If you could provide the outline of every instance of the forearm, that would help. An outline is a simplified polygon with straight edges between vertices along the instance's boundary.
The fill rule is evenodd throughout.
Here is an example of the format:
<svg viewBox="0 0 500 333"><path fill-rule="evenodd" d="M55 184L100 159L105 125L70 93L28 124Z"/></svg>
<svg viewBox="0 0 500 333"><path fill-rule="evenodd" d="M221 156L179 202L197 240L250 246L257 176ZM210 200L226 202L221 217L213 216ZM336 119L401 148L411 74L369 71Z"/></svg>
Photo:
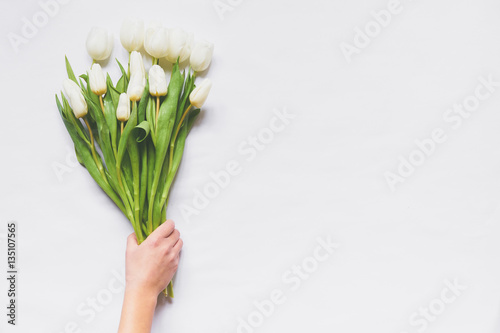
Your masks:
<svg viewBox="0 0 500 333"><path fill-rule="evenodd" d="M157 302L157 295L155 295L150 292L145 292L135 289L126 288L120 323L119 329L118 333L150 333L151 329L154 312Z"/></svg>

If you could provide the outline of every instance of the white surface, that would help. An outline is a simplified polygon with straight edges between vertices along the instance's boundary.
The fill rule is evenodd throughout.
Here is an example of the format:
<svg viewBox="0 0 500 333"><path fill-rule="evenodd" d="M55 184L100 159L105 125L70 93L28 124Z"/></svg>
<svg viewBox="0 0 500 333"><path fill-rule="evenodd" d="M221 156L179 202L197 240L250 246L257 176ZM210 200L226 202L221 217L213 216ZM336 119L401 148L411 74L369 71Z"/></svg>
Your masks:
<svg viewBox="0 0 500 333"><path fill-rule="evenodd" d="M403 10L348 64L338 46L343 42L353 43L354 28L371 22L370 11L386 8L389 1L243 1L220 19L210 1L69 1L16 55L6 38L9 32L20 33L23 17L30 17L42 9L37 1L1 1L1 64L3 100L0 136L2 159L0 167L0 233L10 219L19 222L19 324L6 332L65 332L65 326L73 321L82 332L114 332L119 320L122 292L113 294L113 300L91 319L76 312L81 303L103 292L113 280L113 271L123 271L125 238L133 229L81 166L71 166L60 182L54 171L53 163L73 163L72 143L60 119L53 99L65 75L64 53L79 74L90 65L83 43L92 25L103 25L117 33L123 16L136 15L147 20L160 18L166 26L181 26L216 44L214 61L207 75L215 83L202 117L189 136L185 155L171 198L168 215L176 221L185 243L172 302L158 306L153 332L237 332L238 318L247 318L255 309L253 302L269 298L273 289L282 289L287 299L254 332L417 332L421 325L412 326L408 318L421 307L437 306L447 279L468 286L424 331L497 333L500 328L500 241L500 88L455 130L442 118L447 109L474 93L480 76L500 79L500 2L491 0L463 1L402 0ZM384 172L397 170L399 155L407 157L416 147L414 141L429 138L434 128L442 128L448 139L392 193L384 178ZM201 212L187 221L180 212L181 204L191 204L195 189L202 189L211 180L209 173L221 170L231 160L238 160L243 171ZM281 278L291 266L311 256L317 244L316 238L329 236L341 245L295 292ZM238 145L268 126L275 109L285 109L297 116L251 161L238 152ZM6 303L4 268L0 274L0 304ZM125 53L116 37L114 55L125 62ZM1 332L7 329L2 309ZM0 268L5 266L5 253L2 249ZM106 68L117 74L113 61Z"/></svg>

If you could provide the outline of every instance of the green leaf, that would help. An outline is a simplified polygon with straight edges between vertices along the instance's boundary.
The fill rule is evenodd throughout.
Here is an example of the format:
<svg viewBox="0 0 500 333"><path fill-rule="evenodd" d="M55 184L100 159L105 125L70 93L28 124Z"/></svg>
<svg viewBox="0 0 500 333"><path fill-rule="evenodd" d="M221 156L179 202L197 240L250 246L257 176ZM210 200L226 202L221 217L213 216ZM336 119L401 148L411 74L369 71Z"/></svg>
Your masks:
<svg viewBox="0 0 500 333"><path fill-rule="evenodd" d="M194 124L194 123L200 112L200 109L193 109L190 113L188 117L189 117L187 124L188 132L191 130Z"/></svg>
<svg viewBox="0 0 500 333"><path fill-rule="evenodd" d="M137 111L136 102L132 102L133 104L132 111L128 121L124 128L124 130L120 138L120 141L118 145L118 152L116 162L118 167L120 166L123 156L125 152L129 137L131 134L132 130L136 127L137 121Z"/></svg>
<svg viewBox="0 0 500 333"><path fill-rule="evenodd" d="M128 87L129 80L127 74L124 69L120 62L116 59L117 62L120 68L122 75L118 81L116 85L116 89L120 94L126 91Z"/></svg>
<svg viewBox="0 0 500 333"><path fill-rule="evenodd" d="M167 168L167 171L162 170L162 174L160 182L163 186L160 186L159 192L161 193L160 199L154 204L158 206L167 203L168 201L170 190L180 165L182 158L186 139L189 132L193 125L195 120L199 114L200 109L194 109L189 112L187 116L187 120L185 120L178 134L174 147L174 152L172 161L172 165ZM154 221L158 224L158 221L155 217ZM164 166L168 165L166 160ZM155 213L157 217L158 212L155 212ZM156 227L159 225L155 225Z"/></svg>
<svg viewBox="0 0 500 333"><path fill-rule="evenodd" d="M77 159L78 162L84 167L85 167L85 164L82 157L80 153L76 148L75 146L75 152Z"/></svg>
<svg viewBox="0 0 500 333"><path fill-rule="evenodd" d="M127 141L127 149L130 159L132 169L133 179L133 209L135 218L135 222L134 229L136 233L138 239L141 243L144 238L142 234L141 224L140 203L140 166L141 164L139 150L137 140L133 134L138 132L134 130ZM133 126L137 124L137 116L136 117L132 118L132 116L128 121L127 126ZM136 109L136 105L135 102L133 108ZM134 111L137 115L137 111L135 110Z"/></svg>
<svg viewBox="0 0 500 333"><path fill-rule="evenodd" d="M121 63L120 63L118 59L115 59L118 64L120 68L120 70L122 74L122 76L128 77L127 76L127 74L124 68Z"/></svg>
<svg viewBox="0 0 500 333"><path fill-rule="evenodd" d="M153 229L155 229L163 222L165 222L161 220L161 207L164 207L167 196L163 197L164 189L166 185L169 166L169 160L168 155L164 161L163 165L161 169L158 189L156 191L155 195L155 199L153 213ZM155 172L156 175L156 169Z"/></svg>
<svg viewBox="0 0 500 333"><path fill-rule="evenodd" d="M64 112L64 109L61 103L57 94L55 95L57 107L62 118L65 119L66 115Z"/></svg>
<svg viewBox="0 0 500 333"><path fill-rule="evenodd" d="M88 93L84 91L84 97L86 98L90 114L96 120L97 130L101 138L100 147L104 157L109 177L109 181L113 187L119 194L128 211L131 209L128 201L118 182L118 176L115 156L110 138L110 131L101 108L93 102ZM126 215L132 223L133 217L134 216Z"/></svg>
<svg viewBox="0 0 500 333"><path fill-rule="evenodd" d="M148 98L146 110L146 119L150 125L151 135L154 144L156 147L156 131L155 110L155 99L150 96Z"/></svg>
<svg viewBox="0 0 500 333"><path fill-rule="evenodd" d="M116 109L116 105L112 98L112 94L110 94L108 89L108 94L105 95L104 102L105 118L110 134L111 144L115 157L117 154L117 128Z"/></svg>
<svg viewBox="0 0 500 333"><path fill-rule="evenodd" d="M80 77L84 78L86 82L86 89L83 89L84 91L86 90L86 92L89 98L93 101L95 105L100 105L99 97L91 91L90 85L89 82L89 77L86 75L81 75ZM95 122L94 118L91 119Z"/></svg>
<svg viewBox="0 0 500 333"><path fill-rule="evenodd" d="M148 161L147 160L148 168L147 195L148 198L152 196L151 190L155 171L154 167L155 163L155 150L154 145L151 140L150 142L148 139L147 145L148 153L147 155Z"/></svg>
<svg viewBox="0 0 500 333"><path fill-rule="evenodd" d="M72 80L76 83L78 84L77 80L76 79L75 75L67 57L68 56L65 56L66 70L67 70L68 78Z"/></svg>
<svg viewBox="0 0 500 333"><path fill-rule="evenodd" d="M194 78L195 77L190 74L188 74L187 78L184 85L181 99L179 103L178 111L176 117L176 121L175 126L177 127L178 124L182 116L188 105L187 102L189 98L189 96L194 89L195 85L194 84Z"/></svg>
<svg viewBox="0 0 500 333"><path fill-rule="evenodd" d="M127 197L132 208L133 206L133 199L132 195L133 191L133 184L132 165L128 152L125 152L125 153L122 160L121 167L123 174L124 178L122 178L123 183Z"/></svg>
<svg viewBox="0 0 500 333"><path fill-rule="evenodd" d="M137 142L139 143L145 140L149 134L150 130L150 127L149 122L145 121L142 122L134 128L134 136Z"/></svg>
<svg viewBox="0 0 500 333"><path fill-rule="evenodd" d="M79 162L83 164L89 173L96 182L104 191L115 203L124 214L127 214L123 204L120 199L111 187L105 182L100 173L95 163L90 150L88 143L83 140L78 133L74 123L62 116L63 121L70 136L75 146L75 151ZM60 111L61 112L62 106L58 99L57 100L58 108L61 108Z"/></svg>
<svg viewBox="0 0 500 333"><path fill-rule="evenodd" d="M120 94L125 92L125 88L124 86L125 84L123 78L124 77L120 77L120 78L117 83L116 86L116 91Z"/></svg>
<svg viewBox="0 0 500 333"><path fill-rule="evenodd" d="M182 158L185 145L186 138L188 133L188 126L183 126L179 132L174 149L174 153L172 161L172 165L169 173L167 177L166 183L167 183L164 190L165 194L163 194L164 197L168 197L168 192L174 179L179 167Z"/></svg>
<svg viewBox="0 0 500 333"><path fill-rule="evenodd" d="M110 95L114 105L116 106L118 105L119 97L120 93L114 88L111 78L108 72L106 79L107 88L107 92L106 97L109 95Z"/></svg>
<svg viewBox="0 0 500 333"><path fill-rule="evenodd" d="M157 122L155 170L160 170L163 166L167 152L175 121L178 103L184 81L183 76L180 74L178 62L173 67L167 95L160 107ZM162 198L163 204L159 206L155 204L155 196L158 188L160 177L160 173L156 172L153 179L151 195L149 199L148 222L148 230L152 232L153 216L159 215L153 212L153 208L157 211L161 209L166 199Z"/></svg>
<svg viewBox="0 0 500 333"><path fill-rule="evenodd" d="M135 127L137 123L137 110L136 103L133 103L132 111L128 121L120 138L118 145L118 152L116 158L116 167L118 182L122 181L122 185L129 199L131 209L133 209L133 200L130 193L127 183L134 181L130 179L127 173L128 166L124 165L124 173L126 177L124 182L121 176L122 167L124 156L126 152L128 141L132 131ZM140 221L136 221L135 223L132 221L135 231ZM132 169L132 165L130 165L130 169Z"/></svg>
<svg viewBox="0 0 500 333"><path fill-rule="evenodd" d="M64 112L66 116L66 119L73 123L77 133L81 138L85 142L89 145L90 145L90 139L87 134L80 120L75 117L73 112L69 104L63 93L62 96L63 104L64 108Z"/></svg>
<svg viewBox="0 0 500 333"><path fill-rule="evenodd" d="M141 99L138 106L138 122L140 123L146 120L146 110L148 102L149 92L149 80L147 80L146 83L145 88L141 97Z"/></svg>
<svg viewBox="0 0 500 333"><path fill-rule="evenodd" d="M146 200L147 189L148 181L148 155L147 157L148 151L148 141L141 143L139 151L141 155L140 159L141 163L140 180L140 215L142 220L145 211L147 211L145 204Z"/></svg>

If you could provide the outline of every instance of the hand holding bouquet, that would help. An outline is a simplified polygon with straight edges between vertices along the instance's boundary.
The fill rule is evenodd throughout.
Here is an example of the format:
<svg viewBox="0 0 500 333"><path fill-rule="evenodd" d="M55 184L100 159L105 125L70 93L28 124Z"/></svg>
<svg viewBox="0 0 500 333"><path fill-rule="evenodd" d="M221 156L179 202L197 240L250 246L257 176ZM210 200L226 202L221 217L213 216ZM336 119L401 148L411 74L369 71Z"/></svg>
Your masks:
<svg viewBox="0 0 500 333"><path fill-rule="evenodd" d="M97 183L127 217L133 226L139 245L166 219L166 211L170 190L181 161L187 136L206 99L211 88L211 82L207 79L198 86L195 85L196 74L207 69L211 61L214 46L206 42L193 43L193 36L180 29L166 29L156 24L150 26L145 32L142 22L135 20L126 20L122 26L120 34L121 44L130 53L127 69L117 60L122 75L115 85L109 75L105 75L98 61L106 60L112 52L113 40L104 28L92 28L85 47L94 61L88 72L76 77L67 59L66 66L68 77L63 83L63 93L59 98L56 94L56 103L64 123L73 141L77 158ZM160 58L165 58L174 64L168 84L163 68L158 65ZM152 66L146 74L142 55L139 51L143 46L152 58ZM189 59L191 65L181 73L180 64ZM173 296L172 283L167 287L166 294Z"/></svg>

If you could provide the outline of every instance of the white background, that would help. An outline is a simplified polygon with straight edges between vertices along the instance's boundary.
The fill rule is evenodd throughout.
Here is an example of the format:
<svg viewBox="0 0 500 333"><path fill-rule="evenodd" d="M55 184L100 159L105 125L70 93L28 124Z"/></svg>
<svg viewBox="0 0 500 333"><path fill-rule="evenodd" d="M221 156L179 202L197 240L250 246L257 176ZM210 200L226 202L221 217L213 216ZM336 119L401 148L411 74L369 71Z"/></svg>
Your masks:
<svg viewBox="0 0 500 333"><path fill-rule="evenodd" d="M402 11L348 62L340 49L341 42L353 44L356 26L362 29L374 19L369 13L387 8L388 0L284 1L233 1L232 10L219 17L211 1L69 1L15 53L7 34L21 34L24 18L30 19L43 9L37 1L1 1L1 54L2 120L0 124L0 232L5 234L7 221L17 221L19 241L18 327L7 329L4 304L7 300L4 273L0 273L1 332L64 332L69 322L79 327L75 332L112 332L117 330L123 293L118 291L94 318L78 315L77 308L98 295L104 297L115 272L123 272L126 237L133 231L128 221L80 166L74 166L72 143L60 119L54 99L65 76L64 55L68 56L77 74L85 72L91 61L85 50L85 38L92 25L105 26L116 34L113 56L126 63L126 55L117 38L123 16L139 16L147 22L158 18L167 27L181 27L215 43L214 61L206 75L215 82L201 117L189 136L183 161L172 194L167 217L175 220L185 242L175 285L176 298L171 302L159 301L153 332L237 332L238 318L246 320L256 310L254 302L268 299L272 289L281 289L287 298L254 332L333 332L414 333L424 326L410 323L409 318L422 307L438 306L447 279L468 287L421 332L498 332L500 328L500 210L500 87L456 128L442 118L449 108L473 95L481 77L500 81L500 2L492 0L401 0ZM185 219L179 207L192 204L195 193L211 181L210 172L221 171L230 160L239 161L242 171L200 212ZM428 139L435 128L442 128L447 138L392 192L383 174L397 171L401 156L407 158L418 149L414 141ZM334 239L341 246L294 290L281 277L294 265L300 265L317 248L317 237ZM241 143L268 127L276 108L296 116L251 162L237 150ZM106 65L116 81L118 72L113 60ZM1 267L5 272L5 250L0 251ZM67 167L62 175L55 172L62 164ZM5 249L5 236L0 241Z"/></svg>

